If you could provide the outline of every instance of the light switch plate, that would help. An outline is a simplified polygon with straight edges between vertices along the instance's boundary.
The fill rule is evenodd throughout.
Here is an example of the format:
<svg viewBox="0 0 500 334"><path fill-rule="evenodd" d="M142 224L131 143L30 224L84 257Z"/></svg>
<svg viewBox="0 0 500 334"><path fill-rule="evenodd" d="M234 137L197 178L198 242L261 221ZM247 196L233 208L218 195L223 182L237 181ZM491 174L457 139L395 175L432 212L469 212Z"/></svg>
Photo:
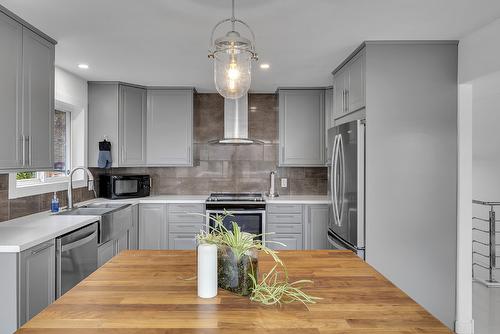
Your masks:
<svg viewBox="0 0 500 334"><path fill-rule="evenodd" d="M281 178L281 187L283 188L287 188L287 182L288 184L287 179L288 178Z"/></svg>

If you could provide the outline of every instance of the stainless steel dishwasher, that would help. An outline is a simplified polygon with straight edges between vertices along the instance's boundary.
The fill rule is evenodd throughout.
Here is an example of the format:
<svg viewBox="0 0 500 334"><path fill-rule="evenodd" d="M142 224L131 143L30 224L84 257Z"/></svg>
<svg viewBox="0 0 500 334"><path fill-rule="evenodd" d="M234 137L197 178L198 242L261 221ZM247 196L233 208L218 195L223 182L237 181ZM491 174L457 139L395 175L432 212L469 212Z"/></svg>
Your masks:
<svg viewBox="0 0 500 334"><path fill-rule="evenodd" d="M56 238L56 298L58 298L76 285L90 274L97 269L98 227L98 223L96 222Z"/></svg>

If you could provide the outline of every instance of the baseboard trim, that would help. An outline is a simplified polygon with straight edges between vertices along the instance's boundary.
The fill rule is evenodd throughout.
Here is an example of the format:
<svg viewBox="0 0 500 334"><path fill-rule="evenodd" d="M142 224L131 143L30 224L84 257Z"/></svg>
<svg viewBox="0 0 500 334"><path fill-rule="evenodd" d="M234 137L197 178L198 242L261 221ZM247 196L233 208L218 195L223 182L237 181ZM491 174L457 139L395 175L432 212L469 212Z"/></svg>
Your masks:
<svg viewBox="0 0 500 334"><path fill-rule="evenodd" d="M472 319L468 321L455 321L455 332L458 334L474 334L474 320Z"/></svg>

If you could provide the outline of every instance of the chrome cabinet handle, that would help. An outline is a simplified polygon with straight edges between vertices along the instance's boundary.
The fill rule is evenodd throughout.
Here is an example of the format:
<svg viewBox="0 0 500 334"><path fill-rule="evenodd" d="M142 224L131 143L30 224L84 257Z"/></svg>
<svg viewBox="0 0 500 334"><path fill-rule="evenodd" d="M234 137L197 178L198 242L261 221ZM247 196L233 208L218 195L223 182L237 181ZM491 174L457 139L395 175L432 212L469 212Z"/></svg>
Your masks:
<svg viewBox="0 0 500 334"><path fill-rule="evenodd" d="M35 255L40 253L45 250L53 246L51 245L53 244L48 244L43 247L39 249L35 250L34 249L31 253L31 255Z"/></svg>
<svg viewBox="0 0 500 334"><path fill-rule="evenodd" d="M32 166L32 144L31 137L29 136L27 136L28 155L28 165L31 166Z"/></svg>
<svg viewBox="0 0 500 334"><path fill-rule="evenodd" d="M21 135L22 154L22 166L24 167L26 164L26 153L25 136L23 135Z"/></svg>
<svg viewBox="0 0 500 334"><path fill-rule="evenodd" d="M348 113L349 111L349 90L346 90L346 103L345 112Z"/></svg>

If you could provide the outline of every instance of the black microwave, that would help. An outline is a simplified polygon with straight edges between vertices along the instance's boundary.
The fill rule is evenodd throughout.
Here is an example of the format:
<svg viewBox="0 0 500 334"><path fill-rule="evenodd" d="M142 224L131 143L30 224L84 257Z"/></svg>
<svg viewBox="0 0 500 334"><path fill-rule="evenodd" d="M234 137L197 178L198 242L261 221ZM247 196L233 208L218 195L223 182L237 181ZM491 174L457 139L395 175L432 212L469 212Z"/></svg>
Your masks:
<svg viewBox="0 0 500 334"><path fill-rule="evenodd" d="M145 197L150 195L151 183L150 175L100 175L99 180L99 186L100 196L111 199L125 199L130 198Z"/></svg>

